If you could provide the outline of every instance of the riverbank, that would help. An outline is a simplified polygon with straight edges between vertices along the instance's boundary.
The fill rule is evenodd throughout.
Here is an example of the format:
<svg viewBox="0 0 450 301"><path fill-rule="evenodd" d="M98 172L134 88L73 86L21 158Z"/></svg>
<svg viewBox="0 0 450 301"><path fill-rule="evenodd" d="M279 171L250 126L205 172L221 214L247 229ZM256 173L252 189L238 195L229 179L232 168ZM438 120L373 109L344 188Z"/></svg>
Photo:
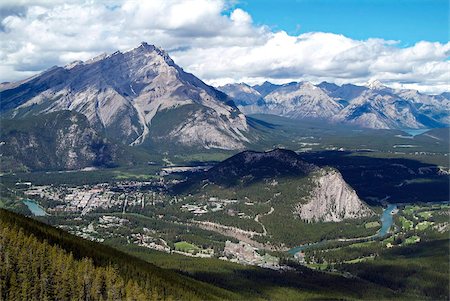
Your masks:
<svg viewBox="0 0 450 301"><path fill-rule="evenodd" d="M371 240L384 237L388 234L393 224L393 215L398 211L397 204L389 204L383 211L380 218L381 226L380 230L378 230L376 234L370 236L351 238L341 238L329 240L325 240L313 243L306 244L295 247L287 251L289 254L294 255L299 252L301 252L312 247L316 247L324 245L335 242L353 242L357 243Z"/></svg>

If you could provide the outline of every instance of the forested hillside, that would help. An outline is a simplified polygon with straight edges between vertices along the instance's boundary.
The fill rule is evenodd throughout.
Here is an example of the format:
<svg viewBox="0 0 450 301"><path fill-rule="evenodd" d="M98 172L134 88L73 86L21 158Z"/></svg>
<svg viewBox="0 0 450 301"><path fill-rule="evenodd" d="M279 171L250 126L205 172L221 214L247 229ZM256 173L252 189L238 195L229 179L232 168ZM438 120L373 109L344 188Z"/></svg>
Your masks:
<svg viewBox="0 0 450 301"><path fill-rule="evenodd" d="M233 295L225 291L157 267L153 265L120 252L112 248L78 238L55 228L50 227L41 223L1 209L0 214L0 300L179 300L200 300L233 299Z"/></svg>
<svg viewBox="0 0 450 301"><path fill-rule="evenodd" d="M74 259L73 255L58 247L52 245L45 241L39 241L34 235L28 235L16 225L7 225L1 221L0 236L0 244L2 249L0 253L1 271L1 300L50 300L54 299L61 300L77 299L82 300L115 300L119 299L136 300L149 299L152 295L152 289L144 289L138 285L136 281L130 279L127 283L120 275L117 269L110 265L103 267L94 266L92 259L86 258L79 260ZM153 295L157 297L156 290Z"/></svg>

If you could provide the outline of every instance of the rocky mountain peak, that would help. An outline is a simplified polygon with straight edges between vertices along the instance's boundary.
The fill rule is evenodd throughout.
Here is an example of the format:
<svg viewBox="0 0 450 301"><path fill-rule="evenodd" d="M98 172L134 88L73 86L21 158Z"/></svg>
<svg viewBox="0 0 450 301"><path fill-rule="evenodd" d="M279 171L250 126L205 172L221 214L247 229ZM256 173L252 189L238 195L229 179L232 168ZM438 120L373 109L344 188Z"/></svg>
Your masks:
<svg viewBox="0 0 450 301"><path fill-rule="evenodd" d="M175 65L174 61L172 60L167 52L161 48L151 44L149 44L146 42L140 42L142 43L138 46L130 50L125 52L125 54L129 52L134 54L135 55L140 55L138 54L145 55L153 54L159 56L170 65Z"/></svg>
<svg viewBox="0 0 450 301"><path fill-rule="evenodd" d="M364 85L370 89L375 90L387 88L382 82L376 79L371 79Z"/></svg>
<svg viewBox="0 0 450 301"><path fill-rule="evenodd" d="M201 148L240 149L250 140L245 136L249 129L245 118L226 95L209 86L193 75L185 72L170 57L163 49L143 42L139 46L124 52L117 51L111 54L98 56L85 62L75 62L63 68L58 67L22 82L5 86L0 93L1 103L0 109L15 117L19 117L28 114L34 115L64 110L76 111L85 115L93 126L120 140L124 143L133 145L142 144L149 138L159 144L169 141L183 145ZM172 117L174 111L178 112L177 118ZM166 118L157 118L164 113Z"/></svg>

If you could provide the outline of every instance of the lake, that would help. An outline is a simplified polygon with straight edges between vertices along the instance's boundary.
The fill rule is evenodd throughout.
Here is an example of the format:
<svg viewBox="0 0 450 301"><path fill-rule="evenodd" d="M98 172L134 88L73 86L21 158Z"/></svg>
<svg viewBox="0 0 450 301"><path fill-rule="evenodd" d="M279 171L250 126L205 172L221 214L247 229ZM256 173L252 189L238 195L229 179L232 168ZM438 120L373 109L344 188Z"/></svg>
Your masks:
<svg viewBox="0 0 450 301"><path fill-rule="evenodd" d="M424 133L430 130L431 129L402 129L402 131L412 136L416 136Z"/></svg>
<svg viewBox="0 0 450 301"><path fill-rule="evenodd" d="M32 200L23 200L23 203L27 206L34 216L44 216L48 215L42 207L36 202Z"/></svg>

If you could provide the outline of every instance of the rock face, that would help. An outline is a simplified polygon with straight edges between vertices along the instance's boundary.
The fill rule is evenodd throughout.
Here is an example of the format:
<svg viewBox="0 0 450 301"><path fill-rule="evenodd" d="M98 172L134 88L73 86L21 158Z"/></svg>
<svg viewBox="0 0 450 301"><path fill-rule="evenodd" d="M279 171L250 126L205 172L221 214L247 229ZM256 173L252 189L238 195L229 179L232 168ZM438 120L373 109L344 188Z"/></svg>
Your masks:
<svg viewBox="0 0 450 301"><path fill-rule="evenodd" d="M247 114L259 113L283 116L296 119L313 118L324 119L334 123L348 123L363 127L379 129L432 128L447 126L450 122L450 98L447 92L440 95L426 95L414 90L394 89L384 86L381 82L374 80L363 86L347 84L341 86L331 83L323 82L317 85L306 82L275 85L267 82L262 85L250 87L244 84L232 84L219 88L234 98L240 110Z"/></svg>
<svg viewBox="0 0 450 301"><path fill-rule="evenodd" d="M264 106L264 102L263 97L256 89L244 83L240 83L238 84L228 84L224 86L217 88L222 91L232 98L239 109L246 114L262 113L262 106Z"/></svg>
<svg viewBox="0 0 450 301"><path fill-rule="evenodd" d="M339 222L345 219L355 219L373 215L375 213L362 201L361 201L356 193L344 180L339 172L334 170L325 170L323 169L318 172L318 176L314 180L315 186L312 190L307 204L297 204L296 213L302 219L309 222Z"/></svg>
<svg viewBox="0 0 450 301"><path fill-rule="evenodd" d="M3 170L12 170L23 169L27 170L78 169L90 166L108 167L116 165L119 149L105 139L100 137L90 126L86 118L79 113L64 111L22 119L20 122L3 119L0 131L0 156Z"/></svg>
<svg viewBox="0 0 450 301"><path fill-rule="evenodd" d="M438 127L443 125L438 121L420 111L414 103L393 93L382 93L378 90L368 90L361 93L361 95L354 99L341 111L331 119L338 122L343 121L365 127L378 129L417 128Z"/></svg>
<svg viewBox="0 0 450 301"><path fill-rule="evenodd" d="M267 110L273 114L293 118L329 118L334 115L342 109L342 105L341 105L331 98L321 89L308 82L303 82L299 83L294 83L283 86L266 95L264 99Z"/></svg>
<svg viewBox="0 0 450 301"><path fill-rule="evenodd" d="M75 62L64 67L54 67L38 75L21 82L4 84L0 88L0 113L10 117L19 118L28 115L34 115L64 110L76 111L86 116L93 127L127 144L136 145L146 142L163 143L171 142L187 146L202 148L241 149L248 140L246 135L249 130L245 116L237 108L227 95L207 85L193 75L185 72L163 50L143 42L140 46L123 53L118 51L109 55L103 55L84 62Z"/></svg>

